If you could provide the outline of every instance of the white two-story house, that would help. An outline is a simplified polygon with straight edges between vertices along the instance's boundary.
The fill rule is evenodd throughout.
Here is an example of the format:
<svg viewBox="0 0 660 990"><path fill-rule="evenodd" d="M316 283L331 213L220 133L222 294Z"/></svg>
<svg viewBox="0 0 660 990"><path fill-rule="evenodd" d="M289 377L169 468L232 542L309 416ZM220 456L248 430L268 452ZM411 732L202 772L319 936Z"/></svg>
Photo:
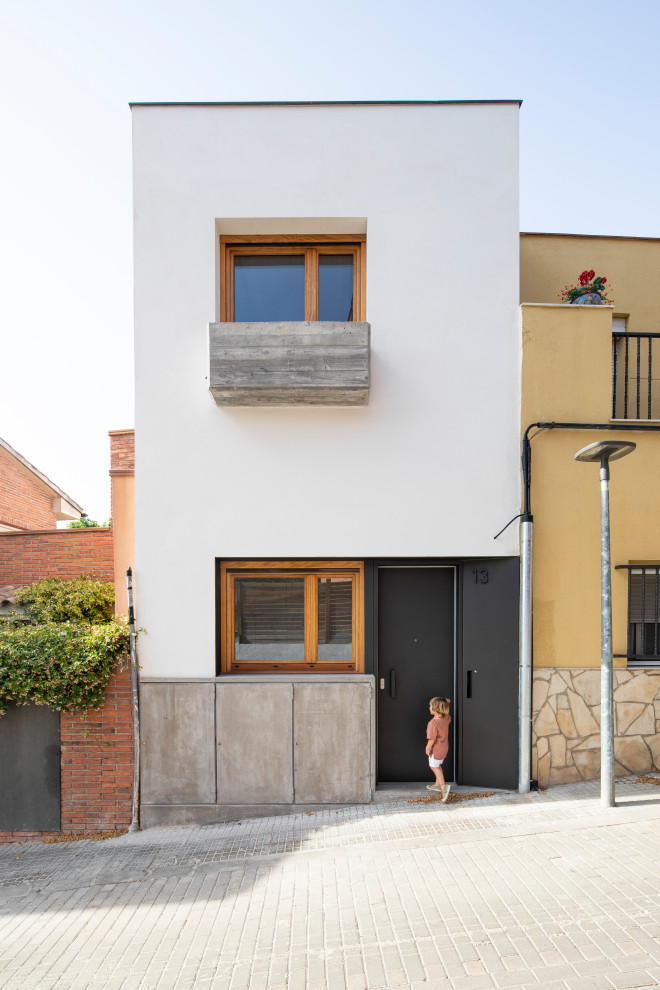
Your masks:
<svg viewBox="0 0 660 990"><path fill-rule="evenodd" d="M445 769L450 781L514 787L517 779L518 627L518 527L494 537L519 509L520 342L519 338L518 101L301 104L134 104L136 427L136 597L141 637L142 817L144 824L224 820L233 815L372 800L377 784L430 779L423 746L430 696L451 697L452 737Z"/></svg>

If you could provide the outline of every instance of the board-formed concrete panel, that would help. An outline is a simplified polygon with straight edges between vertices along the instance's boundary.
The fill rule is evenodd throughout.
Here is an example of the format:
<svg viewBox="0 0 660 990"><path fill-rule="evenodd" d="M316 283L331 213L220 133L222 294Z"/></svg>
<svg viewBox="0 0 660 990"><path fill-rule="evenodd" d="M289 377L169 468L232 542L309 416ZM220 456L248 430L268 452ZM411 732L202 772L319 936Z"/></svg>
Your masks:
<svg viewBox="0 0 660 990"><path fill-rule="evenodd" d="M259 683L251 679L242 683L217 681L216 690L217 734L217 799L219 804L260 805L287 803L293 802L293 764L292 759L293 683Z"/></svg>
<svg viewBox="0 0 660 990"><path fill-rule="evenodd" d="M219 406L364 405L368 402L370 382L370 324L360 322L273 322L269 323L218 323L209 325L209 388Z"/></svg>
<svg viewBox="0 0 660 990"><path fill-rule="evenodd" d="M370 683L317 683L308 684L296 683L294 687L294 759L295 803L367 802L371 800L371 699L372 689Z"/></svg>
<svg viewBox="0 0 660 990"><path fill-rule="evenodd" d="M214 804L216 797L215 762L215 718L214 707L215 687L213 683L156 683L142 683L140 691L141 721L141 752L142 802L146 804L171 805L196 804Z"/></svg>

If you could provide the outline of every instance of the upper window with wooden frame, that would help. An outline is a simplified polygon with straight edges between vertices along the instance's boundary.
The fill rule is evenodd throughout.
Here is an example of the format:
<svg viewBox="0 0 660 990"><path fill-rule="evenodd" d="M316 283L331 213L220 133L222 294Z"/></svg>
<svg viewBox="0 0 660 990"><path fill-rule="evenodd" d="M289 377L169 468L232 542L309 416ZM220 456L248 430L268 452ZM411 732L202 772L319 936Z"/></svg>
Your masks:
<svg viewBox="0 0 660 990"><path fill-rule="evenodd" d="M364 654L363 563L354 561L223 561L220 567L221 650L221 673L306 671L315 673L331 671L364 672Z"/></svg>
<svg viewBox="0 0 660 990"><path fill-rule="evenodd" d="M365 321L365 235L269 235L255 236L228 235L220 237L220 267L221 322Z"/></svg>

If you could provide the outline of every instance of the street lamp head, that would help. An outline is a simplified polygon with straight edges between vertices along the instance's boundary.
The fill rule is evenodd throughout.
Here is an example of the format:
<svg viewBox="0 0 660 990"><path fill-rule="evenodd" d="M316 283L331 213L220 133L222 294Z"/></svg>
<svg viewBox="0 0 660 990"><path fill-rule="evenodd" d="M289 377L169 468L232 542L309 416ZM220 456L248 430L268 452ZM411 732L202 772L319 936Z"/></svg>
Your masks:
<svg viewBox="0 0 660 990"><path fill-rule="evenodd" d="M583 462L595 462L603 464L605 462L623 457L635 450L636 444L632 442L599 441L591 444L578 451L575 455L575 460Z"/></svg>

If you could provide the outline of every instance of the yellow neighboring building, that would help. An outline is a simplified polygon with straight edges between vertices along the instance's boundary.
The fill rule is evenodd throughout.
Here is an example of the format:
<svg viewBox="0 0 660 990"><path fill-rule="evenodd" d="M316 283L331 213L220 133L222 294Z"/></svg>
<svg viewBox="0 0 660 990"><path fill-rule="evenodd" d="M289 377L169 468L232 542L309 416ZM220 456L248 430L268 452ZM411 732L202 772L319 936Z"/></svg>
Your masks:
<svg viewBox="0 0 660 990"><path fill-rule="evenodd" d="M522 432L531 438L531 511L534 520L533 579L532 777L545 785L598 777L600 768L600 497L598 465L575 462L574 453L592 442L606 438L636 442L633 455L612 464L610 489L616 774L660 770L660 515L657 510L660 487L660 240L650 239L539 234L521 234L522 394ZM581 306L561 304L557 296L567 283L575 284L585 268L607 277L613 306ZM539 423L557 423L555 428L530 426ZM606 425L607 431L577 426Z"/></svg>

